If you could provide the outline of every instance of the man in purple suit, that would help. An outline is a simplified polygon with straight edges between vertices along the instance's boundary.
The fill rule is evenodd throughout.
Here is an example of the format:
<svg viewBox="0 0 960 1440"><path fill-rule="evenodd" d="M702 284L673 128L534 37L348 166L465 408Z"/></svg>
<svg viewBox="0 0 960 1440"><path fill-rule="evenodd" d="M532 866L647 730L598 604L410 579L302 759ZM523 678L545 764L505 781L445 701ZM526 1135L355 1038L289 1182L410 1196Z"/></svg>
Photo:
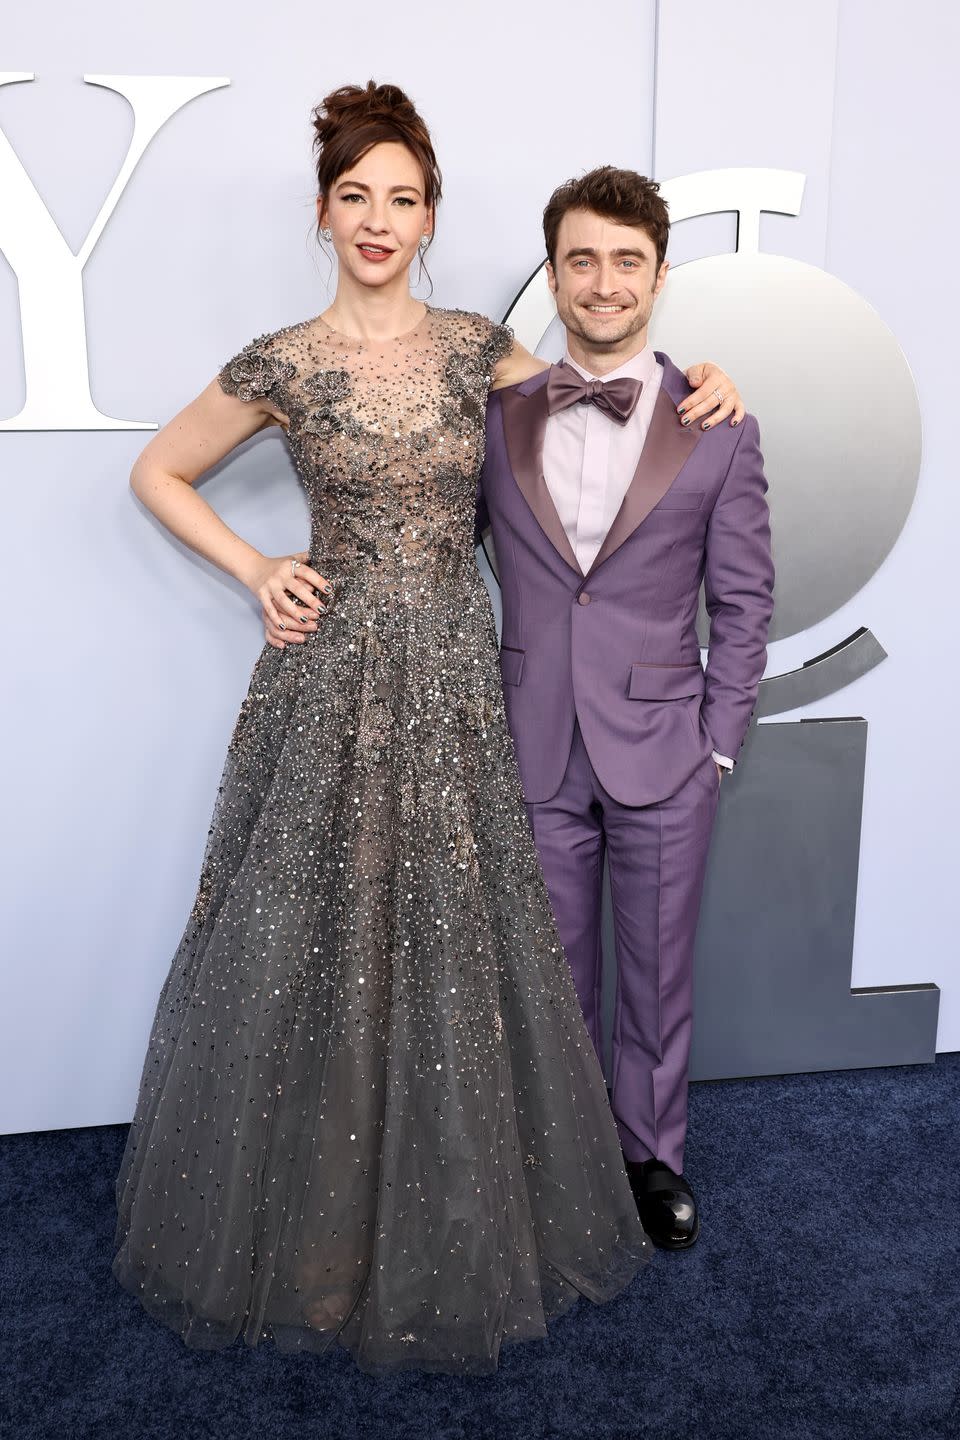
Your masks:
<svg viewBox="0 0 960 1440"><path fill-rule="evenodd" d="M694 943L710 836L723 773L733 769L750 721L765 663L773 584L766 487L756 421L747 414L741 426L695 422L683 411L690 387L669 358L648 348L647 329L655 301L666 280L669 219L656 184L633 172L604 167L558 188L543 213L549 282L567 333L564 362L490 397L480 516L491 523L502 589L503 621L501 664L507 710L533 832L588 1029L601 1054L601 885L604 856L608 859L616 934L617 984L610 1083L611 1101L642 1222L652 1240L664 1248L688 1248L700 1233L696 1202L683 1172ZM702 581L711 622L706 671L701 667L696 621Z"/></svg>

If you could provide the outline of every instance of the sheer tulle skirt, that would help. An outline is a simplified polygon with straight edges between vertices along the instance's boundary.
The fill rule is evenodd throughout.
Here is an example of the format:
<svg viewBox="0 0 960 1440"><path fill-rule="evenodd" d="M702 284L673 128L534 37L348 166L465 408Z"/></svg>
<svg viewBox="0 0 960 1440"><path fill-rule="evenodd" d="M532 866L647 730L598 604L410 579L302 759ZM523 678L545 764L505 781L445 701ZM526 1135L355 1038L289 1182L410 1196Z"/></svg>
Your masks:
<svg viewBox="0 0 960 1440"><path fill-rule="evenodd" d="M556 933L523 806L500 696L492 621L484 594L466 591L465 610L381 604L347 578L329 621L307 646L261 652L230 743L194 906L160 997L118 1185L116 1278L191 1346L211 1348L269 1338L284 1349L322 1350L335 1338L367 1369L490 1370L502 1342L543 1336L546 1322L582 1295L600 1303L622 1290L649 1254L624 1171L602 1079Z"/></svg>

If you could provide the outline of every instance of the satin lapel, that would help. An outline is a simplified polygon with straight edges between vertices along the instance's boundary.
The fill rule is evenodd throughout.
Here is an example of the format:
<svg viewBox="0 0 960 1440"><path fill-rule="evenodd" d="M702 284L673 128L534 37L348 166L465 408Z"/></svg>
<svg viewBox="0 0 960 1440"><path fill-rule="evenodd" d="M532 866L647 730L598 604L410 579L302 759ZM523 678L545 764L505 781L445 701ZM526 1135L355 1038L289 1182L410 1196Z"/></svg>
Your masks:
<svg viewBox="0 0 960 1440"><path fill-rule="evenodd" d="M543 476L543 447L548 414L545 382L524 393L526 386L505 388L500 392L505 440L513 476L529 507L544 533L567 564L579 575L583 574L558 514Z"/></svg>
<svg viewBox="0 0 960 1440"><path fill-rule="evenodd" d="M661 383L650 425L638 465L618 512L588 573L592 573L624 543L666 493L698 443L702 433L695 427L682 427L677 416L674 400Z"/></svg>

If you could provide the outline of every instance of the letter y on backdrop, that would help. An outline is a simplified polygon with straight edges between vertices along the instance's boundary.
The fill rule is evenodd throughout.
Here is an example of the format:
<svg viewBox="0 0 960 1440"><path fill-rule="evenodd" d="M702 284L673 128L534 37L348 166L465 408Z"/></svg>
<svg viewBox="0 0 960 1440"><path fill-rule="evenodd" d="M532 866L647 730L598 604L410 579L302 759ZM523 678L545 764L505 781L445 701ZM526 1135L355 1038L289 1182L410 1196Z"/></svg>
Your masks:
<svg viewBox="0 0 960 1440"><path fill-rule="evenodd" d="M85 266L145 150L164 123L193 98L228 85L229 79L211 77L124 76L84 75L85 82L118 92L126 98L134 112L134 131L124 162L77 255L73 253L7 138L0 128L0 249L17 277L26 388L25 404L15 416L0 420L0 431L33 430L113 430L158 428L154 422L109 417L97 409L90 396L82 275ZM35 79L31 73L0 72L0 86Z"/></svg>

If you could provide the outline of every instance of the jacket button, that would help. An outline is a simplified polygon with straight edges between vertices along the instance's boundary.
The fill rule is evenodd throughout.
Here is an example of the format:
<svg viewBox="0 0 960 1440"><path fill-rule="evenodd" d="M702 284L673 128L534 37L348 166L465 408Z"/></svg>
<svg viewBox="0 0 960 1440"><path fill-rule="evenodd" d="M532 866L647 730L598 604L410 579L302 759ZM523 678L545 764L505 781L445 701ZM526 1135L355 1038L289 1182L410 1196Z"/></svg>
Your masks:
<svg viewBox="0 0 960 1440"><path fill-rule="evenodd" d="M584 591L578 595L578 603L584 606L590 603L591 598L588 592Z"/></svg>

